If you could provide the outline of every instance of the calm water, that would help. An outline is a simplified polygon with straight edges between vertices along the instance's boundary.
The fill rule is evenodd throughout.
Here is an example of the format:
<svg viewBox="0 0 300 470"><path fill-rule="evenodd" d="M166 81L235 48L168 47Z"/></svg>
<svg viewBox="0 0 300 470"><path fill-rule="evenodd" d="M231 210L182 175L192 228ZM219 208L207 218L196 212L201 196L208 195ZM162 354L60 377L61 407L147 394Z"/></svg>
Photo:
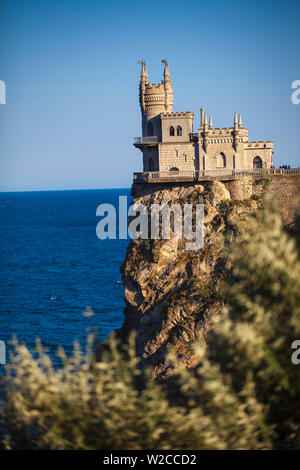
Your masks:
<svg viewBox="0 0 300 470"><path fill-rule="evenodd" d="M96 326L102 340L123 323L124 294L119 269L125 254L128 240L99 240L96 236L96 226L99 219L96 215L96 207L102 203L111 203L118 207L118 195L127 195L129 200L129 188L109 190L56 191L39 192L0 193L0 340L8 341L15 335L31 347L35 345L35 338L39 337L54 358L58 345L62 345L69 354L76 338L84 346L87 334L85 329L91 326ZM82 314L88 305L96 312L91 319L84 318Z"/></svg>

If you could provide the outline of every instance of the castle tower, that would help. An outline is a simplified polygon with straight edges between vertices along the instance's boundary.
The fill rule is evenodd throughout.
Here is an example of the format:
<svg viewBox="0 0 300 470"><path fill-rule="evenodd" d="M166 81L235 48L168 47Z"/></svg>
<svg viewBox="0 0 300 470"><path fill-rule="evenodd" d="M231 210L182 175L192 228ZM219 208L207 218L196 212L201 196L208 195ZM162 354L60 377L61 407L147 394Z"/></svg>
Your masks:
<svg viewBox="0 0 300 470"><path fill-rule="evenodd" d="M167 60L162 60L165 66L164 71L164 77L160 84L150 83L149 84L145 61L140 61L142 66L141 70L140 85L140 104L142 116L142 123L143 137L152 136L156 136L160 137L161 132L159 122L159 117L161 113L172 112L173 100L173 88L170 80L170 76Z"/></svg>

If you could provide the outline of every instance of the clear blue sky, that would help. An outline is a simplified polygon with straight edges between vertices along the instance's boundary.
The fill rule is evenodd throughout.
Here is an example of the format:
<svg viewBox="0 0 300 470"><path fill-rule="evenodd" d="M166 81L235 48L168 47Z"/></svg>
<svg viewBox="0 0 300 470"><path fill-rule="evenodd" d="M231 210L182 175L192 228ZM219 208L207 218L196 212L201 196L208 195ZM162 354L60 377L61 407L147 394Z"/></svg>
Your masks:
<svg viewBox="0 0 300 470"><path fill-rule="evenodd" d="M300 78L300 0L222 1L214 0L156 1L46 0L1 0L0 6L0 79L7 83L7 104L0 107L0 190L23 190L130 187L133 171L140 171L142 167L142 153L133 147L133 137L141 134L140 112L138 103L139 59L144 59L147 63L150 81L159 82L162 78L162 58L168 59L174 90L174 111L190 110L195 112L195 129L199 127L199 110L202 105L212 114L214 126L232 126L234 111L242 112L244 126L248 126L250 140L275 140L275 165L300 166L300 106L291 103L291 83Z"/></svg>

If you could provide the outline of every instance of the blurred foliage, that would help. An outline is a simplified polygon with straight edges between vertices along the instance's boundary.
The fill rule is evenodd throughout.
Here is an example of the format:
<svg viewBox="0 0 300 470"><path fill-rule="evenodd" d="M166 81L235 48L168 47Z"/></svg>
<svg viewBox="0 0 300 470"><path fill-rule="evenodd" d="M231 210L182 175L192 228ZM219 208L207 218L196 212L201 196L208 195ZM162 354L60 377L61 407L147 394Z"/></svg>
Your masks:
<svg viewBox="0 0 300 470"><path fill-rule="evenodd" d="M2 378L6 396L1 405L2 445L8 449L265 449L300 449L300 366L291 364L292 341L300 338L300 268L298 231L287 233L276 210L266 203L265 209L239 223L239 233L229 237L225 251L227 263L226 279L221 292L226 305L216 321L205 349L199 340L194 345L199 364L192 370L182 370L176 363L175 354L170 353L176 372L172 385L173 393L168 393L166 384L157 384L150 379L150 371L141 371L136 353L133 335L124 351L112 335L99 361L95 361L90 336L85 354L76 345L72 357L68 359L63 350L59 350L63 367L55 369L41 345L37 344L37 357L24 345L15 342L10 361L6 367L7 375Z"/></svg>

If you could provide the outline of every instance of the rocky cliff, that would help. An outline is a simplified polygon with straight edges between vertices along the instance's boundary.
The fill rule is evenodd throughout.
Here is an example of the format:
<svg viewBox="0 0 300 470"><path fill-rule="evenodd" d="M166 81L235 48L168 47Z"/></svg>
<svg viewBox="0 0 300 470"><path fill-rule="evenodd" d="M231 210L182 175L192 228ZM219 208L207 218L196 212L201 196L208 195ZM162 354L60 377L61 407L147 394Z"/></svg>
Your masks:
<svg viewBox="0 0 300 470"><path fill-rule="evenodd" d="M121 270L125 293L125 321L118 333L124 342L132 330L137 331L137 351L143 366L152 365L153 377L157 379L164 379L172 374L172 368L166 357L168 348L172 346L182 366L186 368L193 367L194 359L192 344L196 335L201 337L205 348L205 338L211 326L213 316L219 314L222 300L217 293L224 271L224 245L231 243L227 235L235 232L237 220L258 210L267 187L272 198L277 199L285 225L290 225L299 211L299 206L296 202L300 187L300 178L246 179L226 183L216 182L207 182L197 185L188 183L132 185L133 203L141 203L148 207L152 204L204 204L205 216L205 228L204 245L202 249L186 251L185 239L131 240Z"/></svg>
<svg viewBox="0 0 300 470"><path fill-rule="evenodd" d="M207 182L199 185L186 184L133 186L134 202L143 204L148 207L152 204L168 203L168 205L189 203L196 204L204 204L205 216L205 233L203 249L186 251L185 240L173 238L166 240L132 240L128 247L126 257L121 269L125 292L126 307L125 312L125 321L119 333L123 340L132 329L137 331L137 350L143 365L152 365L154 377L160 379L167 377L172 373L172 368L166 357L168 347L173 347L183 367L192 367L194 363L194 356L191 346L196 334L201 336L204 344L206 335L210 328L212 317L220 311L221 299L216 295L218 285L222 280L222 273L224 265L223 252L226 234L234 225L236 216L242 217L256 210L259 204L257 197L234 201L223 183L217 182Z"/></svg>

